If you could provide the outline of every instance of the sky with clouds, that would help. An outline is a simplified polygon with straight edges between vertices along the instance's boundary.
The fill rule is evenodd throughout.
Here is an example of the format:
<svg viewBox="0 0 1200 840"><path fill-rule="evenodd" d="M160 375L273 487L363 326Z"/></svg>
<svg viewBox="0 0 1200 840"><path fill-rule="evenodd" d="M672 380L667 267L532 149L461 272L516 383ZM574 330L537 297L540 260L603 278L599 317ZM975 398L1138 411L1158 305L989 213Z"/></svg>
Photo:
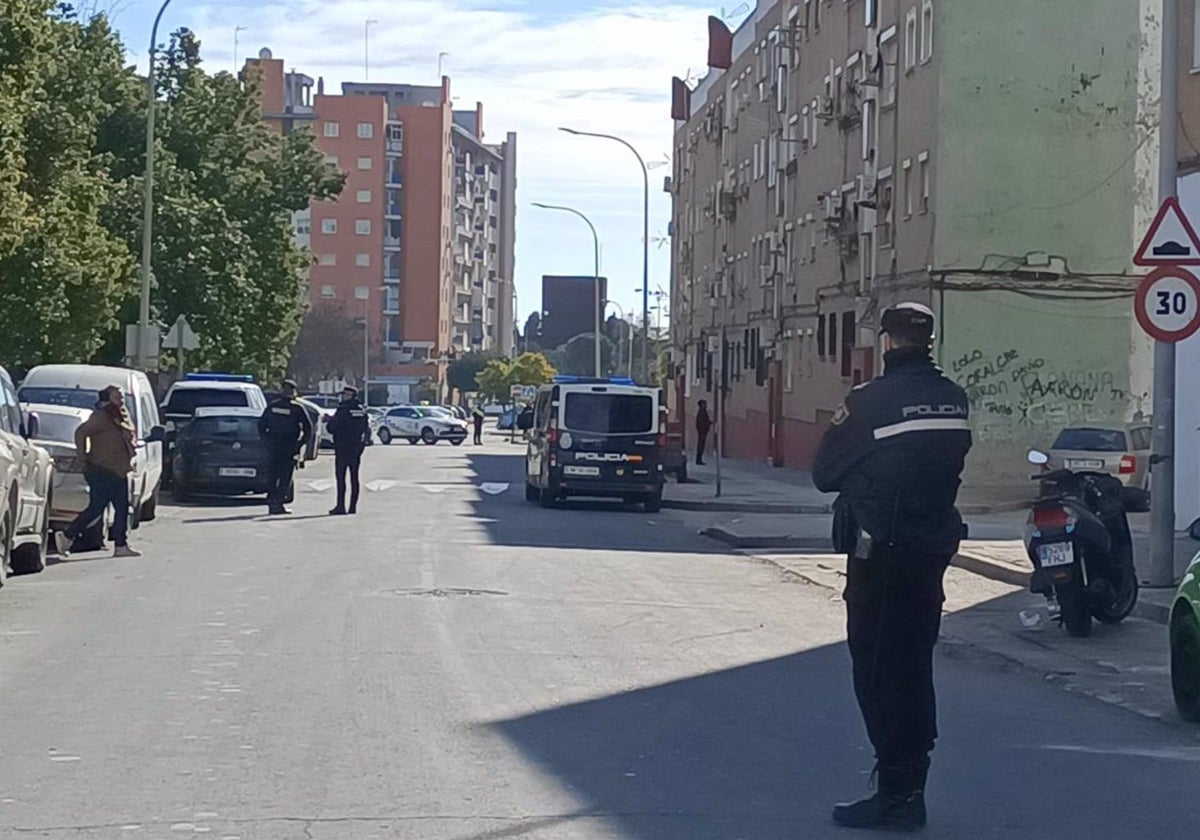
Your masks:
<svg viewBox="0 0 1200 840"><path fill-rule="evenodd" d="M661 188L671 147L670 80L673 75L704 75L707 15L723 13L718 1L686 0L615 2L603 0L300 0L287 3L228 0L173 0L163 17L160 34L185 26L198 33L208 70L233 70L236 26L239 61L267 46L290 68L325 79L327 92L336 92L342 82L364 79L364 23L371 18L369 80L435 85L440 51L458 108L472 108L477 100L484 103L485 140L498 143L510 129L518 133L517 285L521 318L539 306L541 274L591 274L592 242L585 224L571 215L532 208L535 201L573 206L588 215L598 228L611 298L623 307L640 306L642 214L641 173L629 150L611 141L567 136L555 130L560 126L618 134L630 141L653 168L651 172L651 289L669 287L669 244L652 241L667 234L670 200ZM158 0L111 0L107 8L131 55L142 67Z"/></svg>

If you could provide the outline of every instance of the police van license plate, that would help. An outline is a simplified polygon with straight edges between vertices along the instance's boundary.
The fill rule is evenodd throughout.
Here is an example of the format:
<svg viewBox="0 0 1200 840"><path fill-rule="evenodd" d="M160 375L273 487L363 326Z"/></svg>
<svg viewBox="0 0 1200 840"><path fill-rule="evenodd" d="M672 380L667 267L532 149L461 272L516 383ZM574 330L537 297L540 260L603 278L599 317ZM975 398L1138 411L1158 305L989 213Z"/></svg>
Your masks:
<svg viewBox="0 0 1200 840"><path fill-rule="evenodd" d="M600 475L600 468L587 466L564 466L564 475L581 476L589 476L594 477Z"/></svg>
<svg viewBox="0 0 1200 840"><path fill-rule="evenodd" d="M1102 470L1104 467L1104 460L1089 460L1068 460L1066 463L1067 468L1073 470Z"/></svg>
<svg viewBox="0 0 1200 840"><path fill-rule="evenodd" d="M1074 558L1073 543L1068 542L1064 543L1044 544L1038 547L1039 564L1042 568L1074 564Z"/></svg>
<svg viewBox="0 0 1200 840"><path fill-rule="evenodd" d="M221 477L239 477L251 478L256 477L257 472L255 468L220 468L219 473Z"/></svg>

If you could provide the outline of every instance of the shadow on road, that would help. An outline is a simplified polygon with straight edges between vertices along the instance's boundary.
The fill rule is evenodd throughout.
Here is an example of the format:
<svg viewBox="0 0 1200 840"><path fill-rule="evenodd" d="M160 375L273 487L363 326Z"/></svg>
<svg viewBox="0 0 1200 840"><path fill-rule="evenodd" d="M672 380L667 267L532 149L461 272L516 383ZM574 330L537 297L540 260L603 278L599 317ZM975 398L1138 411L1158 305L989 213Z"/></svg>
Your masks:
<svg viewBox="0 0 1200 840"><path fill-rule="evenodd" d="M703 840L850 837L831 826L828 811L834 801L865 794L872 761L851 692L848 653L840 644L574 704L490 724L581 800L581 816L601 817L624 837L664 840ZM942 733L929 791L932 822L924 837L964 838L1186 836L1200 814L1192 790L1200 750L1179 746L1179 731L1025 677L939 656Z"/></svg>
<svg viewBox="0 0 1200 840"><path fill-rule="evenodd" d="M727 553L722 547L691 532L681 530L678 523L664 514L645 514L640 507L623 505L620 500L583 498L567 500L548 510L525 500L525 458L523 450L510 454L466 453L473 484L500 483L510 485L506 492L496 495L482 493L473 503L474 509L470 518L480 523L494 545L526 547L705 554Z"/></svg>

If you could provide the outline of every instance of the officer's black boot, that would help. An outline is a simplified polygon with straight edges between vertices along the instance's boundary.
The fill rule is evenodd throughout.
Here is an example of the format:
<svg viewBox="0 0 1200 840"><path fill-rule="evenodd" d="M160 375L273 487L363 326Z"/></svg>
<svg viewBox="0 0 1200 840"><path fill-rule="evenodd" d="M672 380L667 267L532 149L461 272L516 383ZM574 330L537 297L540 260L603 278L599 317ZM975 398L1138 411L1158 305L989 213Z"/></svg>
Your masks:
<svg viewBox="0 0 1200 840"><path fill-rule="evenodd" d="M926 826L926 813L924 792L930 761L927 756L901 763L877 764L879 790L872 797L852 803L836 805L832 816L837 824L845 827L898 832L912 832Z"/></svg>

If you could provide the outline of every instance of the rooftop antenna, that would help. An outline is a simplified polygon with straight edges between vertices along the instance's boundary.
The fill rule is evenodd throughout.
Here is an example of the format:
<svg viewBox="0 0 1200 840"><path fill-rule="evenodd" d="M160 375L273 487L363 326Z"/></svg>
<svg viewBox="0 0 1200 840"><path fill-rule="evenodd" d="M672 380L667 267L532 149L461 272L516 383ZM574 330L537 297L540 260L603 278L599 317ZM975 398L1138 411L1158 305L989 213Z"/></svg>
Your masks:
<svg viewBox="0 0 1200 840"><path fill-rule="evenodd" d="M726 12L725 8L721 6L720 15L722 20L730 20L750 11L749 3L743 2L729 12Z"/></svg>

